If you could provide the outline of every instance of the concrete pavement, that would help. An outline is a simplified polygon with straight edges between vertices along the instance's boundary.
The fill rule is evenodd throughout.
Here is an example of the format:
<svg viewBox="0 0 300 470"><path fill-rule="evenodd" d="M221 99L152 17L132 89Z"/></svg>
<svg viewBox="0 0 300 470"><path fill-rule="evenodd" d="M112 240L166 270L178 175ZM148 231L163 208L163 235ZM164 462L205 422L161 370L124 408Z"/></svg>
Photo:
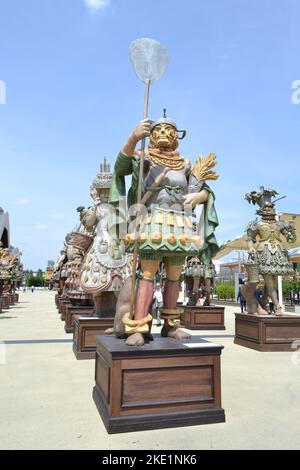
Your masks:
<svg viewBox="0 0 300 470"><path fill-rule="evenodd" d="M20 303L0 315L0 449L102 449L106 450L121 449L176 449L180 450L197 449L300 449L300 353L260 353L233 344L235 308L226 307L226 331L203 331L200 335L225 346L222 356L222 383L223 403L226 413L226 423L114 435L107 434L92 399L92 391L94 384L94 361L77 361L72 351L72 335L66 335L54 304L54 293L46 291L20 293Z"/></svg>

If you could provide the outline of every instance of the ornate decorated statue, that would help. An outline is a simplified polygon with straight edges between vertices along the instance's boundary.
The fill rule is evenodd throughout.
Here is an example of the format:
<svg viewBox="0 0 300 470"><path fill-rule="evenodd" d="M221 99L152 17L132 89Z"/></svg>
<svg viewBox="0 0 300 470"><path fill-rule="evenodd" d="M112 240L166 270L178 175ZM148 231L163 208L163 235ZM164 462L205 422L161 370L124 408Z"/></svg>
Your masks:
<svg viewBox="0 0 300 470"><path fill-rule="evenodd" d="M55 284L57 291L60 296L63 295L64 288L64 284L66 279L66 274L64 277L63 275L64 271L63 267L64 265L67 261L68 260L67 255L67 240L68 236L67 235L64 245L63 249L60 252L60 254L55 264L54 269L52 276L52 280Z"/></svg>
<svg viewBox="0 0 300 470"><path fill-rule="evenodd" d="M282 315L282 307L279 303L276 287L277 275L288 275L294 273L293 266L289 259L288 253L283 244L283 236L288 243L293 243L296 239L296 234L295 227L293 222L282 222L277 220L277 214L275 208L275 202L271 199L279 194L274 190L261 187L258 192L254 191L246 194L245 198L250 203L256 204L260 207L257 213L262 218L249 223L247 228L249 260L245 265L248 276L245 287L243 285L243 294L247 300L248 308L248 313L254 313L263 315L267 314L267 302L269 297L274 304L276 316ZM259 280L259 275L263 276L265 283L265 289L262 299L258 300L254 293Z"/></svg>
<svg viewBox="0 0 300 470"><path fill-rule="evenodd" d="M11 254L9 248L3 248L2 242L0 242L0 295L7 295L11 291L15 290L15 287L21 283L23 274L23 267L20 260L21 255L20 251L14 254Z"/></svg>
<svg viewBox="0 0 300 470"><path fill-rule="evenodd" d="M90 190L90 194L94 201L94 206L88 209L82 208L78 208L81 222L88 232L94 234L93 242L85 257L81 274L81 287L83 291L93 296L95 307L95 313L97 317L110 316L114 316L115 312L117 295L121 288L126 277L130 276L130 268L128 262L128 257L125 253L125 246L117 241L117 234L110 230L110 227L115 228L112 211L108 203L109 192L112 184L112 176L109 164L105 161L100 167L100 174L97 175L92 184Z"/></svg>
<svg viewBox="0 0 300 470"><path fill-rule="evenodd" d="M161 312L164 323L161 333L163 337L171 337L182 340L190 335L179 329L179 320L183 310L176 307L180 288L179 281L186 257L195 255L206 250L215 255L218 247L214 232L218 222L214 206L214 194L204 181L217 179L217 175L211 169L216 165L216 158L213 154L198 159L194 166L178 152L179 141L186 136L186 131L179 131L177 125L167 117L165 112L163 118L155 122L144 120L138 125L117 157L109 201L117 206L126 194L125 185L125 176L132 175L132 184L128 194L128 207L134 205L137 199L137 193L140 153L136 148L139 141L150 136L150 143L146 153L143 175L143 214L138 242L139 246L140 269L133 316L129 312L128 297L125 293L128 288L128 282L121 293L118 301L116 319L118 330L116 334L120 336L127 336L127 345L143 345L145 339L152 339L149 335L152 318L149 312L153 294L153 283L162 260L166 270L166 278L163 296L164 307ZM133 223L125 237L126 249L128 253L132 253L135 240L135 231ZM202 223L194 232L195 214L194 210L200 204L204 205ZM119 319L122 315L123 328Z"/></svg>
<svg viewBox="0 0 300 470"><path fill-rule="evenodd" d="M64 285L64 292L73 304L92 305L92 297L81 289L80 280L81 271L84 257L91 244L93 239L92 236L84 231L80 231L80 229L76 229L68 235L68 243L66 253L68 261L66 262L62 271L61 275L66 277Z"/></svg>
<svg viewBox="0 0 300 470"><path fill-rule="evenodd" d="M196 306L200 298L200 294L203 293L205 300L205 305L208 306L211 304L211 290L213 283L216 274L214 265L211 259L209 264L204 263L201 256L191 257L187 258L186 260L184 272L185 274L185 283L187 295L189 299L188 305L192 306Z"/></svg>

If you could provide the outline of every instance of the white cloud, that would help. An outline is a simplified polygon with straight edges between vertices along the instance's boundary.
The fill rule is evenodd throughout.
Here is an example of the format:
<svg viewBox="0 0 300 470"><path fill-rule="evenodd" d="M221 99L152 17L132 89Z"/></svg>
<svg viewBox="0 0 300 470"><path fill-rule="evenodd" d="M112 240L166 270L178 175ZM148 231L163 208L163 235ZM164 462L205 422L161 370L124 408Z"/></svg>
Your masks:
<svg viewBox="0 0 300 470"><path fill-rule="evenodd" d="M41 223L37 223L34 225L34 229L40 231L44 231L48 229L48 226L45 224Z"/></svg>
<svg viewBox="0 0 300 470"><path fill-rule="evenodd" d="M53 214L53 219L56 220L64 220L66 218L64 214L58 212L58 213Z"/></svg>
<svg viewBox="0 0 300 470"><path fill-rule="evenodd" d="M16 204L21 205L26 205L30 203L30 200L26 199L20 199L22 200L18 200L16 203Z"/></svg>
<svg viewBox="0 0 300 470"><path fill-rule="evenodd" d="M97 11L103 10L110 5L111 0L84 0L84 1L86 5L92 13L99 12Z"/></svg>

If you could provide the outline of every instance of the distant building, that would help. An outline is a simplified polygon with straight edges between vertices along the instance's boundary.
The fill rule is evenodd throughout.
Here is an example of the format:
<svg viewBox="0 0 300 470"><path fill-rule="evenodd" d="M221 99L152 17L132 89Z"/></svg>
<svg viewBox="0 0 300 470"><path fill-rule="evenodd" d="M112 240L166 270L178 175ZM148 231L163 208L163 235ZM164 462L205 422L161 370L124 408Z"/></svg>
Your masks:
<svg viewBox="0 0 300 470"><path fill-rule="evenodd" d="M10 238L9 219L9 214L6 212L0 207L0 239L3 244L4 249L5 248L10 248Z"/></svg>

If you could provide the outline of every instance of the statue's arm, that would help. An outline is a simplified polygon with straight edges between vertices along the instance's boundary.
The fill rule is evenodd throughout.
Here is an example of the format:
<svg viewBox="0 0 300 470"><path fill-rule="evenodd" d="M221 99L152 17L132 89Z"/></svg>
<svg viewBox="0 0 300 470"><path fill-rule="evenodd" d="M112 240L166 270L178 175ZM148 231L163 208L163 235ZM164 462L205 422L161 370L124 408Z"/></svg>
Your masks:
<svg viewBox="0 0 300 470"><path fill-rule="evenodd" d="M96 210L96 206L95 206L88 209L84 209L80 214L80 220L83 225L88 231L92 230L97 223Z"/></svg>
<svg viewBox="0 0 300 470"><path fill-rule="evenodd" d="M152 121L148 119L145 119L140 122L131 134L128 139L126 143L122 149L121 152L123 155L129 157L134 156L138 157L140 156L140 152L136 150L137 143L144 138L148 137L150 134L150 132Z"/></svg>
<svg viewBox="0 0 300 470"><path fill-rule="evenodd" d="M247 242L248 252L251 256L252 255L256 253L256 244L257 240L256 238L258 234L258 230L257 223L255 222L250 222L246 230L247 236Z"/></svg>
<svg viewBox="0 0 300 470"><path fill-rule="evenodd" d="M293 221L289 221L287 222L283 222L281 232L289 243L294 243L297 239L297 235L295 225Z"/></svg>
<svg viewBox="0 0 300 470"><path fill-rule="evenodd" d="M207 202L209 196L209 192L204 187L205 182L204 180L200 180L192 173L191 172L188 176L188 194L184 196L184 205L191 205L194 209L197 205L204 204Z"/></svg>

